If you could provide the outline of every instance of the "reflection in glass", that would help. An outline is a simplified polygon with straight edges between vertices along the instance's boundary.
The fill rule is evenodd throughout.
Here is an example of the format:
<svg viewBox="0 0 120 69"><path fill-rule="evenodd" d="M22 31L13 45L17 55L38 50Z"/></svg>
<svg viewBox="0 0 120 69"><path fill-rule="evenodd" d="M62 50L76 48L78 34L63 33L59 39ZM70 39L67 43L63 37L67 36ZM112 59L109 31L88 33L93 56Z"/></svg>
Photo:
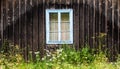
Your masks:
<svg viewBox="0 0 120 69"><path fill-rule="evenodd" d="M58 13L50 13L50 22L58 22Z"/></svg>
<svg viewBox="0 0 120 69"><path fill-rule="evenodd" d="M61 23L61 30L62 32L66 32L70 31L70 23Z"/></svg>
<svg viewBox="0 0 120 69"><path fill-rule="evenodd" d="M61 35L61 40L64 41L71 40L69 39L70 37L70 32L62 32Z"/></svg>
<svg viewBox="0 0 120 69"><path fill-rule="evenodd" d="M57 41L58 39L58 33L50 33L50 40L53 41Z"/></svg>
<svg viewBox="0 0 120 69"><path fill-rule="evenodd" d="M50 23L50 32L58 32L58 23Z"/></svg>
<svg viewBox="0 0 120 69"><path fill-rule="evenodd" d="M61 13L61 22L69 22L69 13Z"/></svg>

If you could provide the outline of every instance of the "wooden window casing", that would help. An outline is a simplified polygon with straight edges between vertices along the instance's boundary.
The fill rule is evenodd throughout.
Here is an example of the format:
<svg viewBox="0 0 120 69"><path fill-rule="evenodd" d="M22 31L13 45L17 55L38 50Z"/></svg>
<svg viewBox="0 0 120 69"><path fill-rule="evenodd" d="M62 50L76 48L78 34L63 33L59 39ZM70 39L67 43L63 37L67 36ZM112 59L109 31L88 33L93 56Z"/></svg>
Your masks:
<svg viewBox="0 0 120 69"><path fill-rule="evenodd" d="M71 9L46 9L46 44L73 44L73 10Z"/></svg>

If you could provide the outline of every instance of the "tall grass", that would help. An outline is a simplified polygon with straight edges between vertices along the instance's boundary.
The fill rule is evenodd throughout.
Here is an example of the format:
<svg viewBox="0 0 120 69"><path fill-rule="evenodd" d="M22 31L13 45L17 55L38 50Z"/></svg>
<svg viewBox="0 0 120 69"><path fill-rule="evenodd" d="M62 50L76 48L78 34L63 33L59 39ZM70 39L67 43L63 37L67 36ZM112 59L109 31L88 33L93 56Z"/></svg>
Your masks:
<svg viewBox="0 0 120 69"><path fill-rule="evenodd" d="M19 48L16 46L16 47L11 47L11 45L9 44L10 47L11 47L11 49L14 49L14 50L9 50L9 52L5 52L3 50L1 50L1 54L0 54L0 69L120 69L120 59L118 58L117 62L109 62L107 57L106 57L106 54L103 53L104 53L99 51L99 53L94 53L94 50L90 49L89 46L87 46L78 51L77 51L75 49L69 47L68 45L63 46L62 48L56 49L56 51L53 52L51 52L49 50L45 50L46 51L46 56L45 56L42 59L40 59L40 55L39 55L39 52L35 52L36 55L36 61L33 62L33 61L25 62L24 59L22 58L22 56L20 52L18 54ZM14 52L11 52L11 51L14 51ZM9 53L9 54L6 54L6 53ZM16 51L16 49L18 50ZM11 52L10 54L9 52ZM16 54L15 52L17 52ZM14 53L14 56L13 56Z"/></svg>
<svg viewBox="0 0 120 69"><path fill-rule="evenodd" d="M3 46L0 50L0 69L120 69L120 56L118 56L118 58L116 62L109 62L108 57L105 57L109 55L106 55L106 51L103 52L101 49L102 47L103 46L101 41L103 41L102 39L104 35L102 34L100 37L99 35L100 39L99 44L99 49L97 50L97 54L95 50L89 48L89 45L86 44L83 48L77 51L73 48L72 48L68 45L63 45L61 48L57 49L53 52L52 52L48 50L44 50L46 51L46 55L41 59L40 58L39 52L34 52L35 56L36 54L36 59L34 62L32 59L32 54L34 53L30 52L29 55L29 59L27 63L23 58L23 54L22 56L21 51L18 45L15 46L10 43L6 41L5 42L3 45Z"/></svg>

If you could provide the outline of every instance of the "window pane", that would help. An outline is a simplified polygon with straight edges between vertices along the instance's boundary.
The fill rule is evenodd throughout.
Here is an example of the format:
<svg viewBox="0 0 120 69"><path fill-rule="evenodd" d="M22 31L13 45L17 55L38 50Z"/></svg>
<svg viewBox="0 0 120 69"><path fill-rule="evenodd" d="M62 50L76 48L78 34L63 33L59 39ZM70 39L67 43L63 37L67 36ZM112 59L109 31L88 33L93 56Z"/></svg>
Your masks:
<svg viewBox="0 0 120 69"><path fill-rule="evenodd" d="M50 33L50 40L53 41L59 40L58 39L58 33Z"/></svg>
<svg viewBox="0 0 120 69"><path fill-rule="evenodd" d="M50 22L58 22L58 14L56 13L50 13Z"/></svg>
<svg viewBox="0 0 120 69"><path fill-rule="evenodd" d="M70 32L62 32L61 35L61 40L63 41L70 40Z"/></svg>
<svg viewBox="0 0 120 69"><path fill-rule="evenodd" d="M70 23L66 22L65 24L65 22L63 23L62 21L61 26L61 32L66 32L70 31Z"/></svg>
<svg viewBox="0 0 120 69"><path fill-rule="evenodd" d="M58 23L51 22L50 25L50 32L58 32Z"/></svg>
<svg viewBox="0 0 120 69"><path fill-rule="evenodd" d="M63 22L67 22L65 21L69 22L69 13L61 13L61 21Z"/></svg>

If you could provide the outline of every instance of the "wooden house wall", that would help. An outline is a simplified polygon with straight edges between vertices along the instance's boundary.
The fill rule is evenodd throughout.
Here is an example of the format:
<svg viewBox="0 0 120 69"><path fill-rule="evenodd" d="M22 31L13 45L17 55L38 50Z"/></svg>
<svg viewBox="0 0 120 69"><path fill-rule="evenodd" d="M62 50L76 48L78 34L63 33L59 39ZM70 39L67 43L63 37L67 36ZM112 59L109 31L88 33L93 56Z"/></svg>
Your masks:
<svg viewBox="0 0 120 69"><path fill-rule="evenodd" d="M1 44L4 43L4 40L7 40L13 43L14 44L18 44L21 48L25 49L23 51L25 59L28 59L28 55L29 51L32 51L33 53L37 51L40 51L40 55L44 55L44 49L53 49L58 47L61 45L46 45L46 35L45 37L46 31L45 10L48 9L67 9L72 8L73 10L73 29L74 27L73 34L74 42L72 46L73 47L77 50L78 50L83 47L87 44L92 48L98 49L98 48L100 44L100 39L98 39L98 36L103 33L105 33L107 34L105 38L103 40L102 38L103 44L103 49L108 49L111 55L111 59L114 59L116 54L120 53L120 21L119 16L120 4L120 0L1 0L0 9L1 9L0 14L0 22Z"/></svg>

